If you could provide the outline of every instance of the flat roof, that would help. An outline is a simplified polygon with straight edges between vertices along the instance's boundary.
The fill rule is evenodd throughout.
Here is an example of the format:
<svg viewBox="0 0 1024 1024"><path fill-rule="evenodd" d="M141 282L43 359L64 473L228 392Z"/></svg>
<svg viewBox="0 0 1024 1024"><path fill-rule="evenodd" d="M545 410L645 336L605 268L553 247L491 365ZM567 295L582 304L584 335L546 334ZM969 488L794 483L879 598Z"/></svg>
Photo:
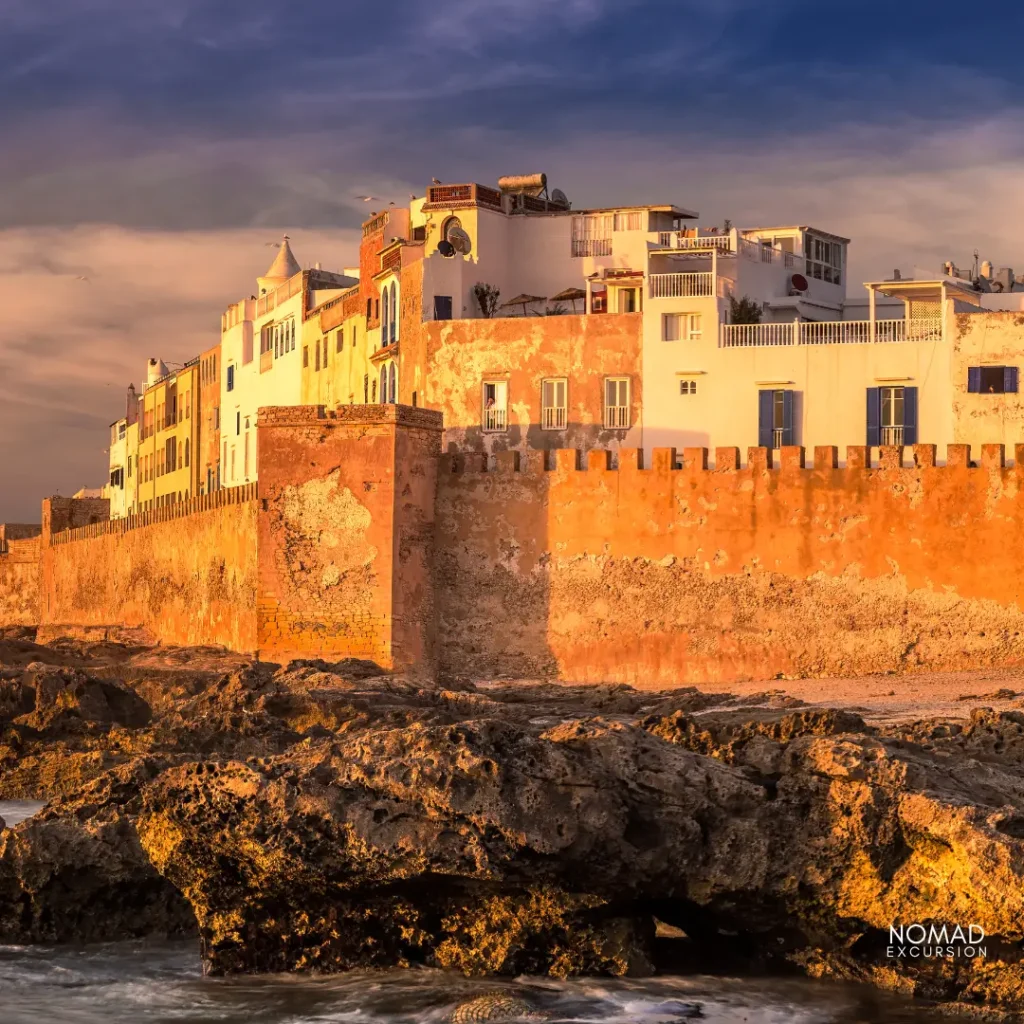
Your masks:
<svg viewBox="0 0 1024 1024"><path fill-rule="evenodd" d="M685 219L699 219L699 213L671 204L663 205L624 205L601 208L581 208L569 212L576 213L604 213L632 211L669 212L677 217Z"/></svg>
<svg viewBox="0 0 1024 1024"><path fill-rule="evenodd" d="M973 297L981 295L969 284L959 279L947 278L923 279L903 279L868 282L864 282L864 287L871 290L896 293L902 291L940 290L944 287L950 290L957 290Z"/></svg>
<svg viewBox="0 0 1024 1024"><path fill-rule="evenodd" d="M833 240L849 244L851 239L808 225L775 225L770 226L743 228L739 229L739 233L742 235L748 232L807 231L813 232L818 235L825 236Z"/></svg>

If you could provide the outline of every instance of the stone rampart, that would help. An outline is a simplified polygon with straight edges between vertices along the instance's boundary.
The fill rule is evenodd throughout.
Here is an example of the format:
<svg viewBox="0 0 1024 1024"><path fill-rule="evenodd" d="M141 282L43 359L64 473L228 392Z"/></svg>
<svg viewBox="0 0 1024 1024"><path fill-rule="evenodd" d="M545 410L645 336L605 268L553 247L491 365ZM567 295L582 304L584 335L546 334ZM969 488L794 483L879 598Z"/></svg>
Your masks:
<svg viewBox="0 0 1024 1024"><path fill-rule="evenodd" d="M1024 463L1024 445L1016 448L1016 466L1006 469L1002 445L982 446L980 465L971 464L967 445L950 445L945 466L935 467L935 446L916 445L905 468L903 449L884 448L875 468L867 448L848 448L846 468L838 469L836 448L817 448L813 467L805 468L802 448L783 449L780 468L773 468L766 449L750 449L743 469L736 448L717 449L715 470L707 470L707 449L683 450L655 449L652 469L640 469L640 452L624 450L614 471L604 451L591 452L583 469L577 451L500 455L484 473L481 457L443 458L438 487L437 589L442 671L479 677L506 675L658 686L707 680L884 673L916 669L960 669L1024 663Z"/></svg>

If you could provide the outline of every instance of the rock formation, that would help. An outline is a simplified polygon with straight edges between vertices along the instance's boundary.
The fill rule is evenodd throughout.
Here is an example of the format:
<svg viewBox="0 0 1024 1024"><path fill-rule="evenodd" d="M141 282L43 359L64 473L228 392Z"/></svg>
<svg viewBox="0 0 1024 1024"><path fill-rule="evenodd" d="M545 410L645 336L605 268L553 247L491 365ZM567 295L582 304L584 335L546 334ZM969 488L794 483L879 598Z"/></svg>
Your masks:
<svg viewBox="0 0 1024 1024"><path fill-rule="evenodd" d="M1023 1008L1024 714L976 709L968 723L932 721L873 729L853 712L805 707L772 693L742 700L685 689L643 694L624 686L577 687L515 684L425 686L381 674L367 663L252 665L216 652L131 650L108 644L15 650L0 649L0 795L49 798L42 814L0 834L0 942L105 939L198 931L206 968L217 973L433 964L473 974L642 974L661 969L790 970L863 981L942 1002L1008 1010ZM902 922L984 928L986 957L908 960L888 956L889 927Z"/></svg>

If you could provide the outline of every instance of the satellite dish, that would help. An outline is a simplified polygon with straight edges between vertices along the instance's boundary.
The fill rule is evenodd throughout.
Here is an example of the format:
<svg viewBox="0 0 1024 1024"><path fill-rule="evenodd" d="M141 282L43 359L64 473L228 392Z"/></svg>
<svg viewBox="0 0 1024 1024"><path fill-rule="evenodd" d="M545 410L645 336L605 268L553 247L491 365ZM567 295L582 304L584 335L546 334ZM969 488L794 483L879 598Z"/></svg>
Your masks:
<svg viewBox="0 0 1024 1024"><path fill-rule="evenodd" d="M808 282L805 276L801 274L793 274L791 278L791 283L793 290L801 292L806 291L809 287Z"/></svg>
<svg viewBox="0 0 1024 1024"><path fill-rule="evenodd" d="M445 258L450 258L454 256L456 251L452 243L445 239L439 242L437 250L440 255Z"/></svg>
<svg viewBox="0 0 1024 1024"><path fill-rule="evenodd" d="M556 188L551 192L551 201L560 204L567 206L569 205L569 200L565 193L561 190Z"/></svg>
<svg viewBox="0 0 1024 1024"><path fill-rule="evenodd" d="M471 252L472 244L470 236L460 227L456 226L452 226L447 233L447 241L453 247L455 252L461 255L467 255Z"/></svg>

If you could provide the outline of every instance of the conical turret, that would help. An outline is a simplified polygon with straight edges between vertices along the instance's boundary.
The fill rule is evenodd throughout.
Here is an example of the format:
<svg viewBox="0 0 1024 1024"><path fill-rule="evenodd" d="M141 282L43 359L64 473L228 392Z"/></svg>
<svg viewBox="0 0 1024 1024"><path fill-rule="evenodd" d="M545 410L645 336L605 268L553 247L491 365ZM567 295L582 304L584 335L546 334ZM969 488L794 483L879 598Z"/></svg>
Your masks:
<svg viewBox="0 0 1024 1024"><path fill-rule="evenodd" d="M258 287L260 294L273 290L301 271L301 267L295 258L290 247L289 236L285 235L275 258L265 275L258 278Z"/></svg>

